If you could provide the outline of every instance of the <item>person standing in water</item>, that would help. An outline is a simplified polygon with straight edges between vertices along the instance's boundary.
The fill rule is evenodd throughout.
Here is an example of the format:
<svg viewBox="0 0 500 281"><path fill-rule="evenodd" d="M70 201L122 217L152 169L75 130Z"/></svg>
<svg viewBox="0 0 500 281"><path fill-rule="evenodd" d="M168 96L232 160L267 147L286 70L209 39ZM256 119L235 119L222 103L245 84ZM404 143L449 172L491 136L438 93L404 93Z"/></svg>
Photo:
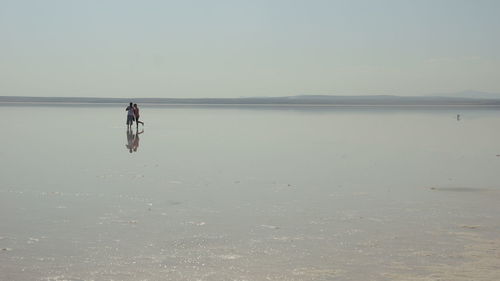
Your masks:
<svg viewBox="0 0 500 281"><path fill-rule="evenodd" d="M139 116L140 116L139 112L139 108L138 108L137 104L134 104L134 108L133 108L136 124L138 130L138 127L139 123L143 125L144 127L144 122L140 121L139 120Z"/></svg>
<svg viewBox="0 0 500 281"><path fill-rule="evenodd" d="M134 109L132 101L126 109L127 113L127 118L126 125L127 123L127 128L130 129L133 123L135 114L134 113Z"/></svg>

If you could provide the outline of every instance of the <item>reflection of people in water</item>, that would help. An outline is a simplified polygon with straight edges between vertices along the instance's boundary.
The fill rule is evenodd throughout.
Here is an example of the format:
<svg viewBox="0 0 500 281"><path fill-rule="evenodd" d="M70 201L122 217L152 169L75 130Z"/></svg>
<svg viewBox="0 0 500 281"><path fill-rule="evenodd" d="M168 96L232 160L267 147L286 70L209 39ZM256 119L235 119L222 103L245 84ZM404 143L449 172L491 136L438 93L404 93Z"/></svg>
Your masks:
<svg viewBox="0 0 500 281"><path fill-rule="evenodd" d="M137 152L137 150L139 146L139 134L143 133L144 131L145 130L140 131L142 132L136 131L136 133L133 140L133 151L136 152Z"/></svg>
<svg viewBox="0 0 500 281"><path fill-rule="evenodd" d="M130 154L131 153L133 152L134 142L134 136L133 132L130 127L127 127L127 142L126 146L129 150Z"/></svg>
<svg viewBox="0 0 500 281"><path fill-rule="evenodd" d="M145 131L144 130L140 131L136 131L135 135L133 131L133 130L129 128L127 130L127 142L126 147L129 151L130 153L135 152L137 152L139 145L139 134L141 134Z"/></svg>

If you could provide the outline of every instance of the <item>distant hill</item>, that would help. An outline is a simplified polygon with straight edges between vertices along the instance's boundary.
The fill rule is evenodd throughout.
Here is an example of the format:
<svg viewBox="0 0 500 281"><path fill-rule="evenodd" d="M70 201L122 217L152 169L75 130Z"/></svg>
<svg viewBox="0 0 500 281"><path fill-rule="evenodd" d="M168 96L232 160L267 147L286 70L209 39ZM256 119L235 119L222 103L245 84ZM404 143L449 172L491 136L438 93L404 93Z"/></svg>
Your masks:
<svg viewBox="0 0 500 281"><path fill-rule="evenodd" d="M65 103L100 104L128 104L130 101L141 104L190 105L293 105L336 106L434 106L438 105L443 106L454 106L458 105L471 106L500 106L500 96L497 98L484 98L484 96L493 97L493 95L482 95L465 92L448 96L441 95L431 96L403 96L381 95L345 96L321 95L306 95L282 97L260 97L238 98L137 98L133 99L125 98L100 98L78 97L30 97L0 96L0 103L40 103L61 104ZM472 95L475 97L468 97Z"/></svg>
<svg viewBox="0 0 500 281"><path fill-rule="evenodd" d="M451 97L463 98L482 99L500 99L500 93L494 93L477 91L469 90L468 91L464 91L452 93L445 93L435 94L432 96Z"/></svg>

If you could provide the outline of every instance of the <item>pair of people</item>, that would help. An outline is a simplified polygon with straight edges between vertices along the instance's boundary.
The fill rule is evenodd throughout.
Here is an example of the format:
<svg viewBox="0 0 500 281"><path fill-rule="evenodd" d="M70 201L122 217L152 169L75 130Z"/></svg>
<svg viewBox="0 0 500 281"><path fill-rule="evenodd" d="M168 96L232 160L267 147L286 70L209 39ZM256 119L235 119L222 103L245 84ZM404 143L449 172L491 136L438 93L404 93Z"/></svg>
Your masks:
<svg viewBox="0 0 500 281"><path fill-rule="evenodd" d="M133 104L132 101L126 109L127 113L127 120L126 125L127 123L127 128L131 128L132 125L135 120L137 126L137 130L138 128L139 123L143 125L144 127L144 122L140 121L139 120L140 115L139 114L139 109L137 105L138 104Z"/></svg>

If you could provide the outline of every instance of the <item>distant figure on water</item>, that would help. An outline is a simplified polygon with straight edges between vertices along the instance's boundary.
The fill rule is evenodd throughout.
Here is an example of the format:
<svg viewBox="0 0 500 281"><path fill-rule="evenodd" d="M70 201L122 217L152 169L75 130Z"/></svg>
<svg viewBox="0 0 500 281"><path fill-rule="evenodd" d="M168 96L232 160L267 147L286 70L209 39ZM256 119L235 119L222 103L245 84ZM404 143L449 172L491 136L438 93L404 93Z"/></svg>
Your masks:
<svg viewBox="0 0 500 281"><path fill-rule="evenodd" d="M457 114L457 121L460 121L460 114Z"/></svg>
<svg viewBox="0 0 500 281"><path fill-rule="evenodd" d="M139 123L143 125L144 127L144 122L140 121L139 120L140 115L139 113L139 109L137 105L138 104L134 104L133 106L134 114L137 128L138 130L138 127Z"/></svg>
<svg viewBox="0 0 500 281"><path fill-rule="evenodd" d="M127 118L126 125L127 123L127 128L130 129L133 123L134 119L135 116L134 111L133 103L131 101L129 105L126 109L127 113Z"/></svg>

